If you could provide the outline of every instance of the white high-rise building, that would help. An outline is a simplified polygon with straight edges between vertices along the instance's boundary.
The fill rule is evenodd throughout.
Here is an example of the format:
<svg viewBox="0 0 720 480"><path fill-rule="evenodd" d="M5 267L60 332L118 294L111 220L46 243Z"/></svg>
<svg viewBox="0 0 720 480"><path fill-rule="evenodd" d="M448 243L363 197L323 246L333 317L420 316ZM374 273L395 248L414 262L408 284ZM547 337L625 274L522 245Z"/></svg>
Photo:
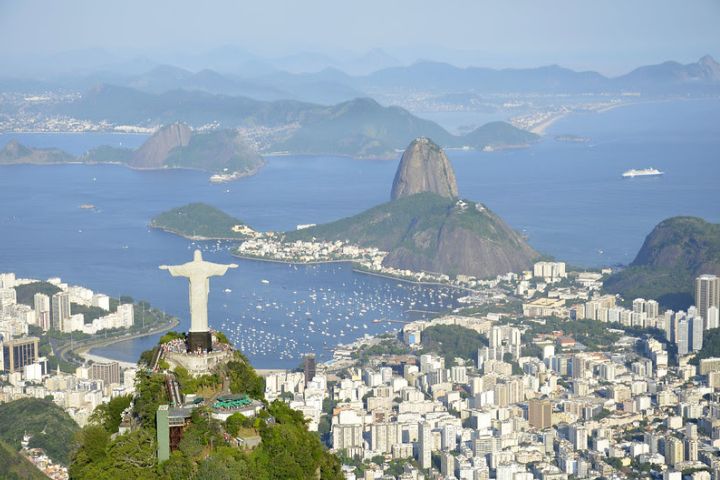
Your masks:
<svg viewBox="0 0 720 480"><path fill-rule="evenodd" d="M720 309L716 306L712 306L707 309L707 316L705 319L705 328L709 330L709 329L720 328Z"/></svg>
<svg viewBox="0 0 720 480"><path fill-rule="evenodd" d="M69 293L59 292L52 296L51 305L51 329L62 331L64 322L70 318L71 314L71 306Z"/></svg>
<svg viewBox="0 0 720 480"><path fill-rule="evenodd" d="M34 302L35 325L37 325L45 331L49 330L50 326L50 297L41 293L36 293L33 298Z"/></svg>
<svg viewBox="0 0 720 480"><path fill-rule="evenodd" d="M402 432L399 423L395 422L396 423L380 423L372 425L370 431L370 448L373 452L390 453L393 445L400 443L402 443Z"/></svg>
<svg viewBox="0 0 720 480"><path fill-rule="evenodd" d="M677 346L678 351L678 355L687 355L690 350L690 322L684 316L675 321L677 326L676 331L675 342Z"/></svg>
<svg viewBox="0 0 720 480"><path fill-rule="evenodd" d="M645 304L645 314L646 312L648 318L658 318L659 316L659 305L657 301L653 300L648 300Z"/></svg>
<svg viewBox="0 0 720 480"><path fill-rule="evenodd" d="M419 424L418 435L418 463L422 469L429 469L431 466L431 460L432 444L433 440L432 435L432 428L430 424L426 422L422 422Z"/></svg>
<svg viewBox="0 0 720 480"><path fill-rule="evenodd" d="M720 307L720 278L716 275L709 275L705 274L696 278L695 293L695 304L698 308L699 314L702 318L707 318L707 311L710 306Z"/></svg>
<svg viewBox="0 0 720 480"><path fill-rule="evenodd" d="M690 333L689 337L690 343L689 349L693 351L698 351L702 349L703 343L704 322L702 317L696 314L690 318Z"/></svg>
<svg viewBox="0 0 720 480"><path fill-rule="evenodd" d="M2 273L0 276L0 288L14 288L16 285L16 278L14 273Z"/></svg>
<svg viewBox="0 0 720 480"><path fill-rule="evenodd" d="M110 300L108 296L104 294L94 294L91 301L92 305L103 309L109 312L110 308Z"/></svg>
<svg viewBox="0 0 720 480"><path fill-rule="evenodd" d="M585 425L579 424L574 424L569 427L570 439L574 446L575 450L586 450L588 447L588 433L587 429Z"/></svg>
<svg viewBox="0 0 720 480"><path fill-rule="evenodd" d="M533 271L533 276L536 278L543 278L544 280L554 282L566 277L565 264L564 262L538 262L534 264Z"/></svg>

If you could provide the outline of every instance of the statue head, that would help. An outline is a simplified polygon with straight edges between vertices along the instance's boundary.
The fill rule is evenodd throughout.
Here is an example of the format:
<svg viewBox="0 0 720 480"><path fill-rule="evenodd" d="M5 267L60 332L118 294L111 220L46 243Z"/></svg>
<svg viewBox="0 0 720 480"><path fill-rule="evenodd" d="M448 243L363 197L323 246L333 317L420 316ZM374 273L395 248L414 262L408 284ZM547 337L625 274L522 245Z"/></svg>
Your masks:
<svg viewBox="0 0 720 480"><path fill-rule="evenodd" d="M201 250L197 249L194 252L194 256L193 260L196 261L202 261L203 259Z"/></svg>

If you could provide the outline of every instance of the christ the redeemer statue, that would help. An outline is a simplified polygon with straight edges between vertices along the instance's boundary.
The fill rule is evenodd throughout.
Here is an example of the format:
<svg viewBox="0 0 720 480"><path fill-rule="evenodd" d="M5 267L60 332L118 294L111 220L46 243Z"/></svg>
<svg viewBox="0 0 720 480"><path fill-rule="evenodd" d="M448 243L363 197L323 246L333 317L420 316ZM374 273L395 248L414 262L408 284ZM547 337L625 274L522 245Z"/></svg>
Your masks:
<svg viewBox="0 0 720 480"><path fill-rule="evenodd" d="M195 250L193 261L180 265L160 265L160 269L169 271L172 276L178 276L187 277L189 281L189 299L191 319L188 341L188 351L210 351L212 347L211 336L208 324L207 308L209 288L209 276L223 276L229 268L237 268L236 264L225 265L204 261L200 250Z"/></svg>

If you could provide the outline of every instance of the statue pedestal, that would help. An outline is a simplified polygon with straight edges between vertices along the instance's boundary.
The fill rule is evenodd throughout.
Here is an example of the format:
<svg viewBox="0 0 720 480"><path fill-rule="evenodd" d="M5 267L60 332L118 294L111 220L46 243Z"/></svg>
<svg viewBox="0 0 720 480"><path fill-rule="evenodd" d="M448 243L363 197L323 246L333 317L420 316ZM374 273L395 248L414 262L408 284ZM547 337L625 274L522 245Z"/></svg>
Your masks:
<svg viewBox="0 0 720 480"><path fill-rule="evenodd" d="M212 351L212 341L211 334L208 330L207 332L188 332L187 343L188 341L188 352L193 353L199 350L203 352L208 352Z"/></svg>
<svg viewBox="0 0 720 480"><path fill-rule="evenodd" d="M201 354L167 352L163 357L169 364L172 370L182 365L192 376L199 376L211 373L218 365L225 364L233 358L231 350L225 351L219 350Z"/></svg>

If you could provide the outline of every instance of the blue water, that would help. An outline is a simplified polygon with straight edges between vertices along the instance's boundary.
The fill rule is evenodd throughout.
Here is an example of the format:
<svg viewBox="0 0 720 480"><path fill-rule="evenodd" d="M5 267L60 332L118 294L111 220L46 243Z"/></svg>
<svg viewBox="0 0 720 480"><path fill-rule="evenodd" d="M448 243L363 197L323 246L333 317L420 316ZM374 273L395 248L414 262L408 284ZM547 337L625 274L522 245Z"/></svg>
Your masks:
<svg viewBox="0 0 720 480"><path fill-rule="evenodd" d="M146 228L148 220L161 211L196 200L216 205L259 229L286 230L300 223L320 223L350 215L387 200L397 161L357 161L343 157L273 157L258 175L227 185L211 185L204 173L189 171L135 171L112 165L11 166L0 168L0 271L14 271L23 276L43 278L54 276L113 295L127 294L148 301L180 317L187 318L187 285L157 269L158 264L188 261L193 245L187 240ZM658 221L673 215L698 215L714 222L720 221L719 183L720 177L720 100L704 100L646 104L615 109L601 114L573 115L554 124L544 142L527 149L498 152L450 152L462 196L485 203L528 237L535 249L577 265L597 266L631 262L646 235ZM397 324L371 322L375 318L410 319L422 314L407 310L433 310L453 304L455 295L444 289L425 289L352 272L348 265L300 266L236 260L241 267L213 281L210 302L211 326L226 329L259 367L293 367L303 352L314 351L326 355L328 346L368 333L397 328ZM33 146L58 146L76 154L108 141L134 146L142 142L142 136L55 134L24 134L19 140ZM99 352L130 361L157 339L148 338L115 345ZM624 180L620 176L624 170L652 166L667 172L661 177ZM551 135L569 133L592 137L588 144L559 143ZM232 257L214 245L204 245L210 260L230 263ZM84 202L97 205L97 213L78 208ZM16 135L2 134L1 145Z"/></svg>

